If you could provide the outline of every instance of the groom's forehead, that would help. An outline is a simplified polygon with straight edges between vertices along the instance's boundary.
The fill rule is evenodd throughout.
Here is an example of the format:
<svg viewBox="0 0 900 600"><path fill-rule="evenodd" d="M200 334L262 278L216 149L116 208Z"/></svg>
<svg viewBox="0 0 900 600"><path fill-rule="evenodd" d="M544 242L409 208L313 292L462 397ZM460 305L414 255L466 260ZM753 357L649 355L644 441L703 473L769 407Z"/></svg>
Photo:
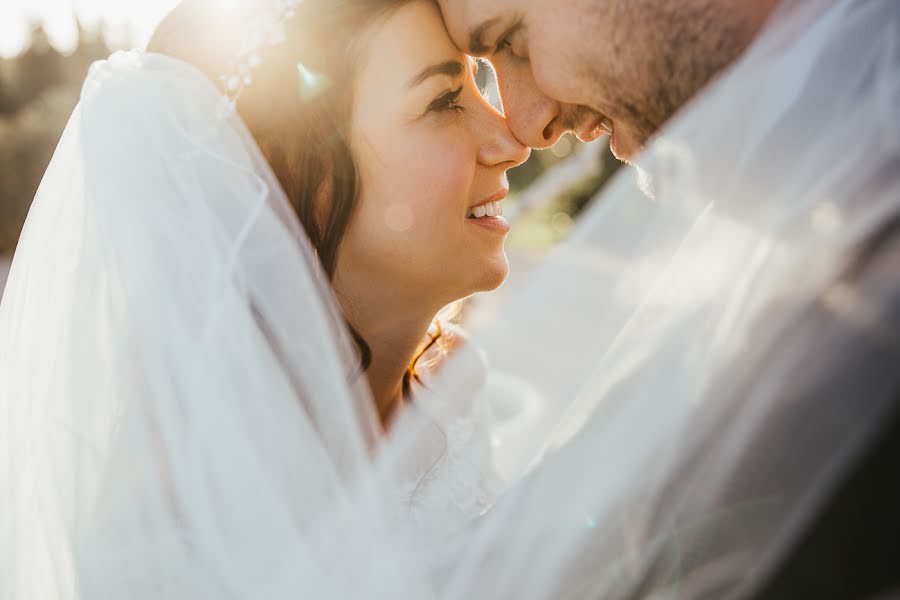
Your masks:
<svg viewBox="0 0 900 600"><path fill-rule="evenodd" d="M485 35L492 25L496 25L510 14L519 2L515 0L438 0L447 29L456 44L465 52L473 54L481 54L485 52L484 43Z"/></svg>

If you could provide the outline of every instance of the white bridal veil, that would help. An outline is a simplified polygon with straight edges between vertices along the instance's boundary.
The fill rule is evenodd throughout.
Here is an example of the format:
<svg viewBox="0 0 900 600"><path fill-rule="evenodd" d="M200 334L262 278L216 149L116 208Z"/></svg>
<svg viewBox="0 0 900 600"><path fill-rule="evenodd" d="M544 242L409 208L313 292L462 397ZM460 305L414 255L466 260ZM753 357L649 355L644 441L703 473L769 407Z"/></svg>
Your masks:
<svg viewBox="0 0 900 600"><path fill-rule="evenodd" d="M0 478L4 499L0 577L5 598L160 598L283 597L314 584L317 598L360 596L352 577L374 568L387 583L397 564L378 565L378 556L395 556L379 536L380 510L366 515L369 501L343 506L352 484L365 488L367 450L374 438L365 398L351 385L359 370L344 351L342 325L303 234L250 135L204 75L171 58L131 52L93 66L76 109L38 193L2 306L2 389L4 456Z"/></svg>
<svg viewBox="0 0 900 600"><path fill-rule="evenodd" d="M670 124L638 161L652 179L653 199L637 191L630 173L620 176L500 317L472 333L492 364L484 394L507 411L496 455L515 479L493 509L445 543L430 546L385 517L392 455L405 447L402 431L384 448L340 316L302 231L252 138L209 81L187 64L155 54L120 53L94 66L30 211L0 310L0 499L0 598L526 598L733 597L755 593L816 509L896 406L900 344L896 289L899 279L896 245L873 243L900 211L900 9L894 0L785 1L759 40L737 64ZM467 370L449 363L433 389L451 402L472 392Z"/></svg>

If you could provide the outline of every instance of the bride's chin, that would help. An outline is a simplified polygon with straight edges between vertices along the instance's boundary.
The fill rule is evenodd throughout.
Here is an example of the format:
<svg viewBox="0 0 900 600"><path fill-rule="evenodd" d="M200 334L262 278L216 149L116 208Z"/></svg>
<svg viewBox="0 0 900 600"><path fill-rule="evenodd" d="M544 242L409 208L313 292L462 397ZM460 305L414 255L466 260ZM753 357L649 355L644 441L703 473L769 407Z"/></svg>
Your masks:
<svg viewBox="0 0 900 600"><path fill-rule="evenodd" d="M442 288L450 294L444 297L444 304L448 304L471 296L475 294L494 291L504 283L509 273L509 266L505 252L500 254L484 257L477 261L470 259L459 262L458 270L454 269L453 274L446 273L441 278Z"/></svg>
<svg viewBox="0 0 900 600"><path fill-rule="evenodd" d="M505 281L509 272L509 265L505 253L501 253L487 261L482 270L478 281L473 292L488 292L498 289Z"/></svg>

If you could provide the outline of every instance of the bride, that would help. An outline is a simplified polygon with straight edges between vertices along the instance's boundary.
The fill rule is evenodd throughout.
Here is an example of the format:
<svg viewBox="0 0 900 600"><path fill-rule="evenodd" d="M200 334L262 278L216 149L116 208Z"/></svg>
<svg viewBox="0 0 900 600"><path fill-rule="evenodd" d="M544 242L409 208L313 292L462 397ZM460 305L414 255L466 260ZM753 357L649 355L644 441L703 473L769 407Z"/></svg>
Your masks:
<svg viewBox="0 0 900 600"><path fill-rule="evenodd" d="M500 286L507 274L502 203L508 192L506 173L530 155L475 85L476 62L452 45L435 4L424 0L338 3L316 0L228 14L229 23L209 24L218 7L203 1L186 0L161 24L146 52L120 53L92 67L81 97L36 198L3 303L3 329L10 331L1 355L13 443L30 454L32 470L7 469L0 480L11 491L16 523L6 522L3 578L15 597L134 597L134 585L186 598L244 586L274 553L278 537L286 544L283 556L296 556L305 543L317 560L324 549L314 530L335 534L354 519L331 505L352 495L339 486L361 484L377 447L394 444L397 460L378 463L391 477L375 516L392 528L413 523L420 532L447 533L486 510L500 486L490 461L486 406L444 396L428 382L448 352L470 357L473 387L484 368L479 357L439 312L459 299ZM212 522L237 507L256 539L269 539L267 552L241 537L251 532ZM204 542L221 562L206 566L232 572L231 583L196 572ZM49 474L63 471L66 482L50 507ZM232 547L245 555L240 576L233 568ZM195 538L197 528L214 527L216 540ZM201 481L215 498L186 491ZM302 531L303 544L284 536Z"/></svg>
<svg viewBox="0 0 900 600"><path fill-rule="evenodd" d="M459 398L447 403L424 384L444 354L466 346L462 333L435 316L445 307L476 292L494 289L504 281L508 268L503 245L509 226L502 216L502 202L509 190L505 171L526 161L530 151L511 134L502 115L479 93L474 76L479 63L459 52L447 35L436 4L424 1L336 2L319 0L303 2L282 23L285 42L255 51L236 99L236 111L259 147L309 239L355 343L381 429L389 430L406 399L438 426L417 443L419 456L407 475L399 498L421 526L436 530L484 511L499 487L490 465L485 406L473 406ZM187 1L161 24L147 50L192 64L217 83L237 51L224 32L243 32L240 15L230 15L233 23L210 29L207 17L215 11L208 3ZM477 414L478 428L462 447L446 448L446 429ZM454 490L461 483L446 473L459 470L461 461L475 462L474 489ZM424 505L432 506L430 518L422 513ZM150 54L141 60L162 60Z"/></svg>
<svg viewBox="0 0 900 600"><path fill-rule="evenodd" d="M494 289L504 281L508 269L503 246L509 226L502 217L502 202L508 191L505 171L524 162L530 151L511 134L502 115L481 96L473 78L478 63L462 55L447 36L437 8L430 2L335 2L320 0L300 3L297 14L287 21L286 42L256 55L252 76L237 99L237 110L281 185L314 249L360 351L362 364L380 420L386 427L416 381L416 363L424 343L439 343L438 335L426 335L441 308L474 293ZM215 82L225 71L232 54L220 28L211 29L204 18L213 12L205 1L183 3L160 27L147 49L194 65Z"/></svg>

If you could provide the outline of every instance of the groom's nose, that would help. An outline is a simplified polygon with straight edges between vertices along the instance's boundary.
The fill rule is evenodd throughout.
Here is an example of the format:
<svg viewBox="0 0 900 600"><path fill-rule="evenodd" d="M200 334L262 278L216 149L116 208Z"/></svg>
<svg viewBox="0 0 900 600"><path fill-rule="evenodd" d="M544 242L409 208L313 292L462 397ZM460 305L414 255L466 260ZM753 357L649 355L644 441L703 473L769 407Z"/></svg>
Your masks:
<svg viewBox="0 0 900 600"><path fill-rule="evenodd" d="M555 144L567 129L566 108L557 101L543 94L534 82L530 69L526 68L498 69L496 73L503 109L511 131L522 143L536 149L547 148Z"/></svg>

